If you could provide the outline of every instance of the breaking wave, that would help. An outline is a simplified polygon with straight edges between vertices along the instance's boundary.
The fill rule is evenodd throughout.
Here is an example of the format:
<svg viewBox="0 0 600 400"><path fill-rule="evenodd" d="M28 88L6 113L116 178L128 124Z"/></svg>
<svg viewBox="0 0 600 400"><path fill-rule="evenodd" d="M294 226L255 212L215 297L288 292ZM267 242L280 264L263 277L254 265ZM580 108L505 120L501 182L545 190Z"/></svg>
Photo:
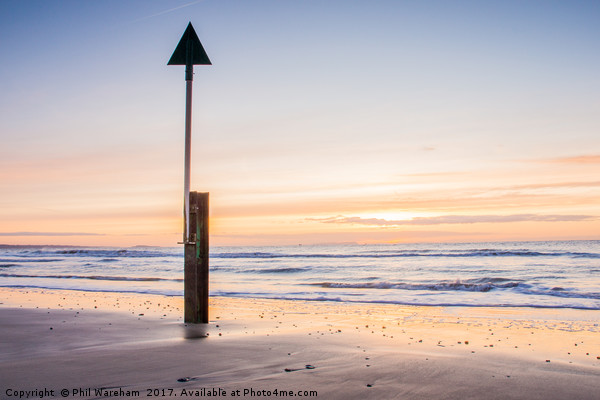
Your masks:
<svg viewBox="0 0 600 400"><path fill-rule="evenodd" d="M166 281L183 282L183 279L174 278L176 279L153 277L136 277L114 276L106 276L84 275L36 275L14 274L0 274L0 277L13 278L30 278L53 279L83 279L105 281L128 281L149 282Z"/></svg>
<svg viewBox="0 0 600 400"><path fill-rule="evenodd" d="M487 281L481 280L474 282L465 282L457 281L453 282L447 281L435 283L411 283L373 282L347 283L325 282L310 284L324 288L338 288L342 289L346 288L357 289L389 289L412 290L443 291L459 291L482 292L488 292L491 290L500 288L504 289L518 287L521 283L514 281L507 280L500 278L494 278Z"/></svg>

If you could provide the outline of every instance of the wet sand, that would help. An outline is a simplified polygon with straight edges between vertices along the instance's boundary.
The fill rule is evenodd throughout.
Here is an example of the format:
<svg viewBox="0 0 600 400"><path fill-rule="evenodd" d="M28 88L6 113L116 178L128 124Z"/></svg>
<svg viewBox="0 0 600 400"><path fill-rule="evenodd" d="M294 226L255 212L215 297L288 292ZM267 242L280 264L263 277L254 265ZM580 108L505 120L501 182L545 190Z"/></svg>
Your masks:
<svg viewBox="0 0 600 400"><path fill-rule="evenodd" d="M174 398L286 398L299 396L326 399L596 399L600 390L600 312L564 309L424 307L224 298L211 298L211 324L193 326L182 323L183 298L146 295L44 290L0 289L0 398L23 398L64 398L61 391L69 398L132 398L151 397Z"/></svg>

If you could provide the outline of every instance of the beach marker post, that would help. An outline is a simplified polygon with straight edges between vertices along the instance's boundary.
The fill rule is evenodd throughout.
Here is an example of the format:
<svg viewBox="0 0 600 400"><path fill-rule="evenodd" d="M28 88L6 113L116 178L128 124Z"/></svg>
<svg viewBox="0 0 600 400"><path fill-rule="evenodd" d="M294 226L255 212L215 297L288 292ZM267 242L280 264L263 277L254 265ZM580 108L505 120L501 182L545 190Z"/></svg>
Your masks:
<svg viewBox="0 0 600 400"><path fill-rule="evenodd" d="M186 97L184 179L184 228L183 233L184 255L184 321L190 323L208 323L208 193L190 192L191 137L192 99L193 65L212 65L190 21L167 65L185 65Z"/></svg>

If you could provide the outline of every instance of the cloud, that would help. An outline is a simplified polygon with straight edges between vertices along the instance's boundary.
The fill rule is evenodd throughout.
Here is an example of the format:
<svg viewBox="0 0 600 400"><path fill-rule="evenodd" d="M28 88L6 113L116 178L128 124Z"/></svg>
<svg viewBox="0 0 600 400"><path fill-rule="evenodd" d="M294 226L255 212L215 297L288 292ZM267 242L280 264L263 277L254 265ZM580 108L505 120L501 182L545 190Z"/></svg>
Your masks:
<svg viewBox="0 0 600 400"><path fill-rule="evenodd" d="M585 182L571 182L549 183L519 185L503 188L495 188L492 190L510 190L533 189L541 189L564 188L572 188L595 187L600 187L600 181L587 181Z"/></svg>
<svg viewBox="0 0 600 400"><path fill-rule="evenodd" d="M309 218L306 220L324 223L347 224L355 224L377 226L426 225L457 224L490 223L498 223L521 222L531 221L542 222L566 222L594 220L598 217L587 215L548 215L526 214L516 214L512 215L475 215L471 216L461 215L452 215L432 217L419 217L408 220L389 220L377 218L368 218L339 216L324 218Z"/></svg>
<svg viewBox="0 0 600 400"><path fill-rule="evenodd" d="M582 156L566 157L550 159L549 161L554 163L569 164L600 164L600 155L580 155Z"/></svg>
<svg viewBox="0 0 600 400"><path fill-rule="evenodd" d="M93 233L71 232L0 232L0 236L105 236L105 234L97 233Z"/></svg>

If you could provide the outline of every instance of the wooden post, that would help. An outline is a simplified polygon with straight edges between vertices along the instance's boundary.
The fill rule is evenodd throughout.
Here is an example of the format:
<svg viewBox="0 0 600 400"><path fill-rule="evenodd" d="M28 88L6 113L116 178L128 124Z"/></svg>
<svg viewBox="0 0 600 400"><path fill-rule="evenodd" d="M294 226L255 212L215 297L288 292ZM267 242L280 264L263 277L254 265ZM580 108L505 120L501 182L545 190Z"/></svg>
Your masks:
<svg viewBox="0 0 600 400"><path fill-rule="evenodd" d="M185 261L184 276L184 319L186 323L209 323L208 307L209 297L209 242L208 229L209 193L190 192L190 216L188 221L190 232L189 240L184 245L184 257Z"/></svg>

